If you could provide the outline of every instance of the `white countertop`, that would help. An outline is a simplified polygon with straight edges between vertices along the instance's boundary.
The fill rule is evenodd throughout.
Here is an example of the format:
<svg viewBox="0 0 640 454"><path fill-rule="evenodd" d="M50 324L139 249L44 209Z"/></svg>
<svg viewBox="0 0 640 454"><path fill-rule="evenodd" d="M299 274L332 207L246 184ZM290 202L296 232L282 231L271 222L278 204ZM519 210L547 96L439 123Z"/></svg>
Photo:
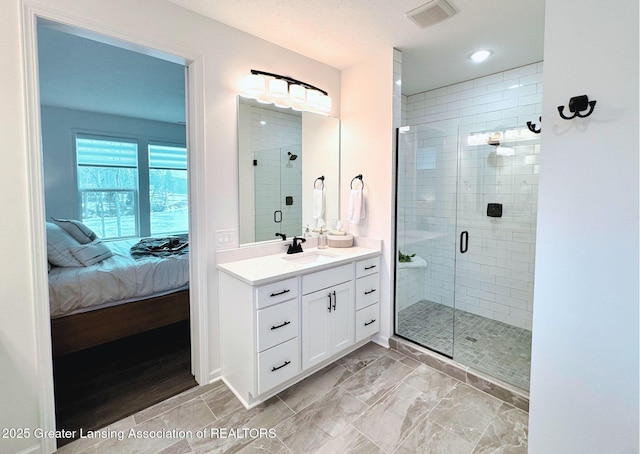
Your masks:
<svg viewBox="0 0 640 454"><path fill-rule="evenodd" d="M382 251L375 249L355 246L347 248L330 248L322 249L312 248L304 249L303 253L290 254L282 253L228 262L216 265L218 269L239 279L251 285L259 285L283 279L326 269L342 264L373 257L380 255ZM318 256L319 260L308 263L300 263Z"/></svg>

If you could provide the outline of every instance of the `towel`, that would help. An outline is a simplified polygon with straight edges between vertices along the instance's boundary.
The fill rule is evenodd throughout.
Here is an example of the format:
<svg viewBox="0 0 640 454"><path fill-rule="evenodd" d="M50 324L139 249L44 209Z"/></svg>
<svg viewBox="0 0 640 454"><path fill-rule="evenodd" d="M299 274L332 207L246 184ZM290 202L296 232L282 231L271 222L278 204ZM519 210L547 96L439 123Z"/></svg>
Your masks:
<svg viewBox="0 0 640 454"><path fill-rule="evenodd" d="M325 225L324 216L324 190L316 188L313 192L312 207L312 213L313 219L315 219L317 223L316 227L322 227Z"/></svg>
<svg viewBox="0 0 640 454"><path fill-rule="evenodd" d="M350 193L349 201L348 214L348 220L351 224L356 225L360 224L360 220L365 218L365 202L363 193L363 189L352 189Z"/></svg>

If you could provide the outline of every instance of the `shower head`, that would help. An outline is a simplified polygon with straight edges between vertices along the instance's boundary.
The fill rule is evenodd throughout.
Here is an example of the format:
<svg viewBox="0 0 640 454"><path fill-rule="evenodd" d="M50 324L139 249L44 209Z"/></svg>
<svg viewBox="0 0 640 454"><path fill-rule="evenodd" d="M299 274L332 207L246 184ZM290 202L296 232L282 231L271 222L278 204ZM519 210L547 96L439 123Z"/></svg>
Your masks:
<svg viewBox="0 0 640 454"><path fill-rule="evenodd" d="M288 152L290 162L291 161L292 161L296 160L298 156L295 154L290 153L292 152Z"/></svg>

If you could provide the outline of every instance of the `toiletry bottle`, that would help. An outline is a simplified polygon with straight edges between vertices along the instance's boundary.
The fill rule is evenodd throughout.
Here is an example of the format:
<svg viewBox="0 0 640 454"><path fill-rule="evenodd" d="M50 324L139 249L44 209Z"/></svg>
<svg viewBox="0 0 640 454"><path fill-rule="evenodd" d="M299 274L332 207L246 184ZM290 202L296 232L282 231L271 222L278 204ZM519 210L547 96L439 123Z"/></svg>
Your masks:
<svg viewBox="0 0 640 454"><path fill-rule="evenodd" d="M311 232L309 228L309 225L307 224L306 228L303 233L303 237L305 238L309 238L311 236Z"/></svg>
<svg viewBox="0 0 640 454"><path fill-rule="evenodd" d="M328 247L327 235L327 231L322 228L320 228L319 236L318 237L317 248L319 249L323 249Z"/></svg>

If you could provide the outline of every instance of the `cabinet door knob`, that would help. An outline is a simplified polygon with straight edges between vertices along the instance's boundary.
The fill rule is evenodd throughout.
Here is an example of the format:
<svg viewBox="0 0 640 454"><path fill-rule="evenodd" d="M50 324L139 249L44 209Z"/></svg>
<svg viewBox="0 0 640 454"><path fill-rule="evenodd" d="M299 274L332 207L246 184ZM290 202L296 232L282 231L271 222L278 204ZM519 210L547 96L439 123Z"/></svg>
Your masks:
<svg viewBox="0 0 640 454"><path fill-rule="evenodd" d="M333 311L332 310L332 303L331 296L332 296L330 292L328 295L329 302L328 309L329 312Z"/></svg>
<svg viewBox="0 0 640 454"><path fill-rule="evenodd" d="M337 301L336 293L335 291L331 292L333 293L333 309L335 312L336 308L336 299Z"/></svg>

